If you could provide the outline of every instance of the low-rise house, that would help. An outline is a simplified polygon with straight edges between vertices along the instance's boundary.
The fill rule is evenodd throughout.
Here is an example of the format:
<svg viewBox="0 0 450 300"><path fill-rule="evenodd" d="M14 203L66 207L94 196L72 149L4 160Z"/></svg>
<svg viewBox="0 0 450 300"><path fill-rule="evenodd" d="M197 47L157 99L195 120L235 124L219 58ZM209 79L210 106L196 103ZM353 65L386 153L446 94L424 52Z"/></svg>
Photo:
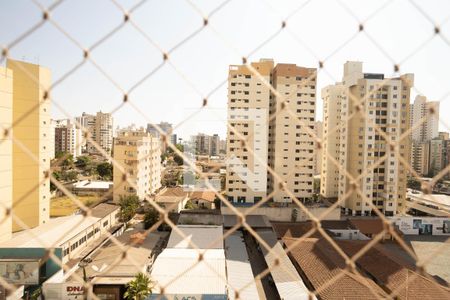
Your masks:
<svg viewBox="0 0 450 300"><path fill-rule="evenodd" d="M160 191L155 197L155 202L163 208L168 212L172 212L179 213L183 209L184 209L186 204L188 200L189 193L185 191L182 187L175 187L171 188L165 188Z"/></svg>
<svg viewBox="0 0 450 300"><path fill-rule="evenodd" d="M214 191L194 191L190 196L190 202L191 200L193 204L195 204L197 208L204 209L215 209L215 205L214 201L216 196Z"/></svg>

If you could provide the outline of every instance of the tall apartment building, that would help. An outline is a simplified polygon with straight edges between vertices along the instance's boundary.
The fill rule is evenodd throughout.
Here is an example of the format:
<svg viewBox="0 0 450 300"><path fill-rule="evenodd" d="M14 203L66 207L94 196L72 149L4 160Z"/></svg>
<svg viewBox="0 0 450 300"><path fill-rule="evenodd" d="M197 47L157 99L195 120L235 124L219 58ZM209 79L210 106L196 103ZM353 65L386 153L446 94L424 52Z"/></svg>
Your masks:
<svg viewBox="0 0 450 300"><path fill-rule="evenodd" d="M411 116L410 125L412 129L412 141L417 142L428 142L434 138L438 137L439 115L439 101L427 101L426 97L421 95L417 95L414 102L411 106Z"/></svg>
<svg viewBox="0 0 450 300"><path fill-rule="evenodd" d="M127 182L123 182L123 173L115 164L113 172L114 187L113 198L114 202L119 202L121 197L132 195L137 195L141 200L158 190L161 186L161 157L160 140L158 137L154 137L143 129L137 130L123 130L119 131L114 142L114 160L122 166L127 174L128 179L132 181L137 188L133 187Z"/></svg>
<svg viewBox="0 0 450 300"><path fill-rule="evenodd" d="M326 86L326 87L322 89L323 109L323 133L322 150L321 183L321 188L320 192L323 197L328 198L338 198L339 190L339 171L340 141L341 129L336 125L341 123L341 108L346 99L346 87L342 84L338 84Z"/></svg>
<svg viewBox="0 0 450 300"><path fill-rule="evenodd" d="M11 127L13 118L13 74L11 70L1 67L0 68L0 129L1 133L0 138L0 221L0 243L11 239L12 235L12 221L11 214L7 214L7 210L11 210L13 201L13 155L12 157L13 146L11 138L12 131ZM8 137L3 134L6 129L10 129Z"/></svg>
<svg viewBox="0 0 450 300"><path fill-rule="evenodd" d="M82 130L77 126L69 120L55 120L54 137L55 135L54 141L55 149L55 153L61 152L71 154L75 158L82 154L82 147L83 139Z"/></svg>
<svg viewBox="0 0 450 300"><path fill-rule="evenodd" d="M269 176L269 190L274 191L273 200L277 202L293 202L287 190L289 190L298 200L306 200L312 197L313 191L314 161L314 139L308 132L314 133L316 89L316 69L300 67L293 64L277 64L272 71L272 84L280 95L272 95L272 101L270 111L271 120L269 124L269 165L280 178L280 180L273 176ZM288 109L295 115L293 116L289 113ZM279 185L284 183L284 189ZM284 105L287 109L281 109Z"/></svg>
<svg viewBox="0 0 450 300"><path fill-rule="evenodd" d="M195 147L195 150L196 154L201 155L211 155L212 141L212 137L206 134L202 133L198 133L198 134L191 137L192 142Z"/></svg>
<svg viewBox="0 0 450 300"><path fill-rule="evenodd" d="M34 227L49 221L50 180L44 176L50 169L51 150L50 146L53 142L51 138L50 98L43 99L46 91L51 85L51 71L38 65L8 59L7 66L13 73L13 107L13 138L22 144L27 149L25 150L17 143L13 143L13 215L18 218L28 227ZM13 231L18 231L23 229L22 225L13 221Z"/></svg>
<svg viewBox="0 0 450 300"><path fill-rule="evenodd" d="M413 140L411 150L411 167L421 176L426 176L429 174L430 158L430 142L414 142Z"/></svg>
<svg viewBox="0 0 450 300"><path fill-rule="evenodd" d="M324 135L327 135L323 158L321 190L322 196L335 195L336 191L335 183L338 183L337 194L339 199L345 198L342 205L348 213L356 215L367 215L372 213L368 201L372 203L386 215L392 215L403 210L406 191L406 167L398 161L398 155L408 160L410 153L410 140L409 136L400 139L401 135L407 131L410 125L409 114L410 89L413 84L413 74L406 74L396 78L385 78L383 74L363 73L361 62L347 62L344 66L343 82L323 89L324 107ZM382 135L375 128L377 127L396 145L393 149ZM325 156L332 157L341 167L336 169L332 161ZM338 132L336 136L327 133L331 131ZM351 176L357 182L351 182L347 175ZM352 191L356 187L359 192Z"/></svg>
<svg viewBox="0 0 450 300"><path fill-rule="evenodd" d="M211 137L210 155L213 156L218 156L220 152L220 138L218 134L213 134Z"/></svg>
<svg viewBox="0 0 450 300"><path fill-rule="evenodd" d="M314 172L317 176L318 173L320 175L321 173L322 161L322 148L317 149L317 147L316 146L315 164L315 168ZM315 124L315 136L321 140L323 135L323 122L321 121L316 121Z"/></svg>
<svg viewBox="0 0 450 300"><path fill-rule="evenodd" d="M228 129L227 140L227 160L240 159L240 164L227 164L227 176L226 187L228 200L239 203L254 203L273 192L273 202L292 202L288 189L297 199L304 200L310 198L313 192L314 142L311 136L307 134L308 130L314 131L316 86L316 69L299 67L294 64L278 64L274 66L273 60L263 59L250 65L260 74L256 77L247 65L230 66L228 81L228 123L234 130ZM272 85L279 93L273 94L268 86L262 82L261 78ZM268 173L267 164L271 167L278 176L272 176ZM247 137L246 144L242 143L239 135ZM251 154L248 149L252 149L260 159ZM296 116L293 116L283 107L287 107ZM236 169L236 165L247 169ZM261 159L266 163L261 163Z"/></svg>
<svg viewBox="0 0 450 300"><path fill-rule="evenodd" d="M428 175L430 166L430 141L433 139L438 137L439 115L439 102L435 101L427 101L426 96L418 95L415 99L413 104L410 105L410 125L412 129L412 133L411 135L412 139L410 163L413 168L419 175L424 176Z"/></svg>
<svg viewBox="0 0 450 300"><path fill-rule="evenodd" d="M76 118L76 125L79 126L89 133L93 141L109 154L110 154L113 146L113 116L109 113L104 113L100 111L93 115L83 112L81 116ZM91 154L98 154L99 152L92 142L91 144L87 139L82 144L86 147L86 151Z"/></svg>

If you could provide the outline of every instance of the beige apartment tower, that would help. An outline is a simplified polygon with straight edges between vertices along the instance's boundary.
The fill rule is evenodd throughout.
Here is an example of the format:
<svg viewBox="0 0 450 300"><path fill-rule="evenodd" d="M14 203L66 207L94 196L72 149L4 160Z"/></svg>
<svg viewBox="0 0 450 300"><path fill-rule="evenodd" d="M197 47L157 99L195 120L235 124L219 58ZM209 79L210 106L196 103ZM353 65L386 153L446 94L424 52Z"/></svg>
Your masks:
<svg viewBox="0 0 450 300"><path fill-rule="evenodd" d="M13 137L17 142L13 143L13 215L21 220L22 224L13 221L13 231L18 231L28 227L35 227L49 221L50 180L44 175L50 170L51 144L51 138L50 97L44 97L51 85L51 71L38 65L8 59L7 66L13 73L13 129Z"/></svg>
<svg viewBox="0 0 450 300"><path fill-rule="evenodd" d="M303 201L312 197L313 189L314 157L314 141L310 133L314 133L316 85L316 70L297 66L293 64L279 64L275 66L273 60L263 59L258 62L251 63L251 68L246 65L230 65L228 81L228 114L227 157L228 161L238 158L245 169L240 172L236 171L234 163L227 163L226 189L228 200L235 203L256 203L270 194L274 202L280 202L291 203L292 199L288 190L298 199ZM267 166L271 167L278 176L273 176L268 170ZM268 85L270 83L278 92L273 93ZM240 141L242 137L246 140L245 144ZM259 74L254 74L251 69Z"/></svg>
<svg viewBox="0 0 450 300"><path fill-rule="evenodd" d="M12 221L11 214L7 214L7 211L12 209L13 183L13 160L12 155L13 147L11 138L12 130L11 128L13 115L12 109L13 101L13 74L11 70L1 67L0 68L0 129L1 133L0 140L0 218L0 243L7 241L12 237ZM5 136L5 130L9 129L9 134Z"/></svg>
<svg viewBox="0 0 450 300"><path fill-rule="evenodd" d="M154 137L143 129L139 130L120 130L114 142L114 159L124 170L127 174L127 178L132 181L136 188L128 183L123 181L124 172L115 165L113 170L114 178L114 184L113 201L117 203L123 197L131 195L136 195L142 200L146 197L156 192L161 186L161 147L159 137Z"/></svg>
<svg viewBox="0 0 450 300"><path fill-rule="evenodd" d="M316 69L300 67L293 64L277 64L272 71L272 83L278 94L272 96L270 108L269 139L269 165L278 176L269 175L269 191L273 193L273 201L278 202L292 203L291 193L298 199L302 201L312 198L313 190L314 162L314 155L315 143L312 135L315 131Z"/></svg>
<svg viewBox="0 0 450 300"><path fill-rule="evenodd" d="M111 153L113 146L113 116L109 113L104 113L100 111L94 115L88 114L84 112L81 116L76 118L76 123L77 127L83 128L85 132L88 132L92 140L102 149L108 154L112 154ZM87 140L85 140L81 143L86 146L86 151L91 154L100 154L100 152L94 144Z"/></svg>
<svg viewBox="0 0 450 300"><path fill-rule="evenodd" d="M407 168L399 162L398 156L408 161L410 156L410 136L404 134L410 127L409 112L410 90L413 84L413 74L408 74L395 78L385 78L383 74L362 73L362 62L347 62L344 66L344 73L343 82L323 89L324 107L324 134L326 138L323 157L321 191L323 197L336 196L336 183L338 184L337 198L341 200L346 213L357 215L368 215L373 213L369 205L370 202L386 215L391 216L404 210L406 190L406 180ZM396 146L392 148L387 141L392 142ZM355 179L355 183L351 181L348 175Z"/></svg>

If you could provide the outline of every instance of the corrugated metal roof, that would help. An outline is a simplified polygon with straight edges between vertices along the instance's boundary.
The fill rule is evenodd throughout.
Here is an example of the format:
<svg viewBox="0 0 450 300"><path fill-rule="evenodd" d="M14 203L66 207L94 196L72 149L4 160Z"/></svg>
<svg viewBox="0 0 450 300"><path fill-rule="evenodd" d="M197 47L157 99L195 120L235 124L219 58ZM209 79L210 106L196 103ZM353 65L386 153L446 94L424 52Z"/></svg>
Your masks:
<svg viewBox="0 0 450 300"><path fill-rule="evenodd" d="M182 237L176 230L172 230L167 246L169 248L192 249L193 247L189 244L191 243L195 244L199 249L223 249L223 226L199 225L178 225L177 228L182 231L184 235Z"/></svg>
<svg viewBox="0 0 450 300"><path fill-rule="evenodd" d="M213 249L203 250L203 259L199 261L199 252L194 249L165 249L157 258L153 266L151 277L155 282L154 294L160 294L162 287L165 295L176 294L193 294L226 295L225 255L222 249Z"/></svg>
<svg viewBox="0 0 450 300"><path fill-rule="evenodd" d="M15 234L12 239L1 244L2 248L12 247L25 248L38 248L42 247L49 248L57 247L65 243L79 233L84 231L85 229L99 221L100 218L93 217L86 217L82 215L74 215L70 216L62 217L51 219L46 223L34 228Z"/></svg>
<svg viewBox="0 0 450 300"><path fill-rule="evenodd" d="M266 262L270 269L271 274L281 299L287 300L290 299L309 299L308 289L307 289L298 273L281 245L278 241L274 232L272 231L258 231L259 236L272 248L270 253L265 247L261 246ZM279 265L275 266L275 259L279 259Z"/></svg>
<svg viewBox="0 0 450 300"><path fill-rule="evenodd" d="M235 291L238 291L240 299L259 299L258 293L250 263L242 236L240 232L236 232L225 239L225 251L228 283L229 299L234 300L235 298Z"/></svg>

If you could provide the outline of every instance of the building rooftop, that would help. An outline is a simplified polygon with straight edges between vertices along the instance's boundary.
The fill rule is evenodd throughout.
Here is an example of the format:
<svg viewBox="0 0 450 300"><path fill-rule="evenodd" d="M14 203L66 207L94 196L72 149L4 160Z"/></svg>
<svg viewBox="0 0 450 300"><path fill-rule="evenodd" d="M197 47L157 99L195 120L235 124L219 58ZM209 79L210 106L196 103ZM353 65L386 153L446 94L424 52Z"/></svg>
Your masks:
<svg viewBox="0 0 450 300"><path fill-rule="evenodd" d="M136 229L127 230L121 235L116 238L122 246L120 246L113 242L109 242L98 250L95 254L91 256L92 262L85 268L87 277L91 279L94 284L112 283L124 284L133 279L137 272L145 272L146 267L149 263L152 250L160 239L160 235L153 233L146 234ZM78 278L83 278L83 271L81 268L76 271ZM125 247L127 255L126 258L122 258ZM72 281L76 280L75 277L70 277Z"/></svg>
<svg viewBox="0 0 450 300"><path fill-rule="evenodd" d="M223 249L223 230L222 226L208 225L178 225L177 227L183 234L183 236L178 233L177 230L172 230L167 246L167 248L194 249L191 243L195 245L200 249Z"/></svg>
<svg viewBox="0 0 450 300"><path fill-rule="evenodd" d="M74 215L49 219L47 223L38 226L29 230L25 230L14 234L12 239L1 244L1 248L38 248L42 247L49 248L58 247L98 221L104 217L119 209L119 206L102 203L91 209L92 216Z"/></svg>
<svg viewBox="0 0 450 300"><path fill-rule="evenodd" d="M227 286L226 281L225 262L225 258L223 249L212 249L204 251L203 255L203 259L199 262L199 252L194 249L172 249L166 248L155 260L151 274L151 278L155 281L155 285L151 299L159 299L162 288L164 291L164 295L184 294L205 295L218 295L223 297L213 299L226 299L226 292Z"/></svg>
<svg viewBox="0 0 450 300"><path fill-rule="evenodd" d="M368 234L375 235L379 233L384 230L384 225L383 221L379 218L365 218L363 219L353 218L349 220L352 225L362 233L367 235Z"/></svg>
<svg viewBox="0 0 450 300"><path fill-rule="evenodd" d="M253 228L271 228L272 226L270 222L266 216L262 215L246 215L245 218L246 223ZM224 227L229 228L233 227L234 226L238 223L238 217L235 215L223 215L224 225Z"/></svg>
<svg viewBox="0 0 450 300"><path fill-rule="evenodd" d="M375 299L386 298L387 294L369 278L351 273L346 271L346 266L344 258L325 240L316 238L307 238L301 241L295 238L284 238L283 240L287 247L291 248L290 255L297 266L304 274L307 279L307 284L313 289L317 291L320 299Z"/></svg>
<svg viewBox="0 0 450 300"><path fill-rule="evenodd" d="M185 188L179 187L175 187L171 188L165 188L155 197L155 201L161 203L177 203L183 200L188 196L188 192L183 189Z"/></svg>
<svg viewBox="0 0 450 300"><path fill-rule="evenodd" d="M113 183L114 182L108 181L97 181L85 180L81 180L83 181L79 181L73 184L73 188L76 189L80 190L87 189L105 189L107 190L112 187Z"/></svg>
<svg viewBox="0 0 450 300"><path fill-rule="evenodd" d="M89 218L82 215L70 215L72 216L60 217L51 219L46 223L34 228L16 233L11 240L2 243L0 247L5 248L53 248L58 247L63 244L74 236L100 220L100 218L90 216Z"/></svg>
<svg viewBox="0 0 450 300"><path fill-rule="evenodd" d="M240 232L235 232L225 239L225 251L228 285L228 293L230 300L234 300L237 291L239 294L239 299L259 299L259 297L254 277L242 235Z"/></svg>
<svg viewBox="0 0 450 300"><path fill-rule="evenodd" d="M305 299L309 299L309 292L298 272L296 270L275 234L272 230L266 230L262 231L257 231L258 235L271 247L271 252L261 245L261 249L277 289L280 297L286 300L290 299L294 300Z"/></svg>
<svg viewBox="0 0 450 300"><path fill-rule="evenodd" d="M178 225L177 229L183 232L187 239L180 236L175 228L172 231L167 246L155 260L151 274L152 279L155 280L155 287L152 295L150 299L159 299L163 290L165 296L183 294L208 295L218 300L227 299L227 284L225 262L225 256L223 248L223 226L189 225ZM188 241L192 241L199 249L194 249L189 245Z"/></svg>
<svg viewBox="0 0 450 300"><path fill-rule="evenodd" d="M191 193L190 198L190 199L201 200L212 202L214 202L216 196L214 191L195 191Z"/></svg>
<svg viewBox="0 0 450 300"><path fill-rule="evenodd" d="M100 203L93 208L91 210L91 216L98 218L102 218L108 215L117 210L120 210L120 206L115 205L111 204L104 203Z"/></svg>
<svg viewBox="0 0 450 300"><path fill-rule="evenodd" d="M357 265L375 279L377 283L390 293L395 292L393 296L397 296L401 299L444 299L450 297L450 292L435 282L423 276L414 270L400 263L399 260L395 260L380 251L376 247L372 247L356 261ZM343 241L336 241L343 251L349 256L353 256L361 250L367 243L362 241Z"/></svg>

